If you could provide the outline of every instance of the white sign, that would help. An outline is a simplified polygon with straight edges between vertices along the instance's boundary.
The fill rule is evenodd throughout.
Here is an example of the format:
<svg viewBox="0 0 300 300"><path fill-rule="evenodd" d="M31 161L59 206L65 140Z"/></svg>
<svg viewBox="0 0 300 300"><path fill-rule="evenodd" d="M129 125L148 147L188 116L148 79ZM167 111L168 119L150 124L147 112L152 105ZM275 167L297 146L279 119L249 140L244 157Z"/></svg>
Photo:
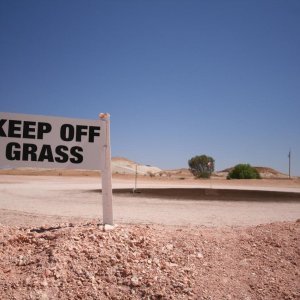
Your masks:
<svg viewBox="0 0 300 300"><path fill-rule="evenodd" d="M101 170L103 166L101 153L105 140L105 122L101 120L85 120L23 114L5 113L0 113L0 168L16 167L55 168L90 169L95 170Z"/></svg>

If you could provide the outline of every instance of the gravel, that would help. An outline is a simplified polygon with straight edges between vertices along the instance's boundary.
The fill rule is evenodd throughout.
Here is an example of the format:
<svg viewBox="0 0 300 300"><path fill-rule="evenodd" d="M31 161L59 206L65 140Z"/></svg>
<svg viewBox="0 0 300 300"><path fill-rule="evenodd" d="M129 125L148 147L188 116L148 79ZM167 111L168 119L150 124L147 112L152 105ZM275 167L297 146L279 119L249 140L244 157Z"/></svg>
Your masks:
<svg viewBox="0 0 300 300"><path fill-rule="evenodd" d="M246 227L225 227L140 225L124 224L108 231L104 231L102 226L95 221L86 223L63 223L50 226L34 227L15 227L0 225L0 295L2 300L11 299L177 299L300 299L300 252L299 248L300 220L296 222L282 222Z"/></svg>

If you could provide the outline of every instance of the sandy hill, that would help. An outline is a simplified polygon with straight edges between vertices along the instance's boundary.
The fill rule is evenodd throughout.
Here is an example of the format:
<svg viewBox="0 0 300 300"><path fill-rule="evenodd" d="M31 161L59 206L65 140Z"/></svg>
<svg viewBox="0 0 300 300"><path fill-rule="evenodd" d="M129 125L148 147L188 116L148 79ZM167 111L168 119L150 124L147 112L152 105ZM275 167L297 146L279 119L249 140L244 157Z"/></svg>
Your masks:
<svg viewBox="0 0 300 300"><path fill-rule="evenodd" d="M16 174L21 175L42 175L65 176L99 176L99 171L93 170L85 170L63 169L56 169L34 168L13 168L11 169L4 169L0 170L0 174L8 174L12 175ZM113 157L111 165L112 165L112 173L115 174L130 175L134 175L137 170L138 175L149 176L155 176L162 171L160 168L147 165L140 164L123 157Z"/></svg>
<svg viewBox="0 0 300 300"><path fill-rule="evenodd" d="M130 160L126 158L120 157L113 157L112 160L112 173L115 174L134 174L137 172L138 175L145 175L154 176L162 171L160 168L148 165L139 164L139 163Z"/></svg>
<svg viewBox="0 0 300 300"><path fill-rule="evenodd" d="M133 175L137 172L138 175L142 176L159 177L163 178L182 179L189 179L194 178L188 168L175 169L171 170L163 170L157 167L143 164L133 161L123 157L112 157L112 174L129 175ZM5 174L32 175L44 175L67 176L98 176L99 171L63 169L47 169L25 168L16 168L14 169L4 169L0 170L0 174ZM278 171L268 167L255 167L264 179L284 179L289 176ZM226 178L228 174L234 167L230 167L221 171L214 172L212 178L218 178L222 179Z"/></svg>
<svg viewBox="0 0 300 300"><path fill-rule="evenodd" d="M255 166L254 167L260 174L262 178L270 179L274 178L275 179L279 179L288 178L288 175L287 175L276 170L272 168L267 167ZM227 177L228 173L235 167L231 167L219 172L217 172L217 174L218 176Z"/></svg>
<svg viewBox="0 0 300 300"><path fill-rule="evenodd" d="M155 175L157 176L171 178L180 179L193 178L193 176L189 170L190 169L184 168L180 168L182 169L163 170L157 174Z"/></svg>
<svg viewBox="0 0 300 300"><path fill-rule="evenodd" d="M193 176L189 170L188 168L183 168L179 169L169 170L164 170L156 174L156 176L160 176L165 177L180 179L193 178ZM283 179L288 178L288 175L282 173L274 169L267 167L255 167L259 173L260 173L262 178L269 179ZM212 174L212 178L217 179L217 178L224 179L226 178L228 174L233 168L234 167L231 167L221 171L216 171Z"/></svg>

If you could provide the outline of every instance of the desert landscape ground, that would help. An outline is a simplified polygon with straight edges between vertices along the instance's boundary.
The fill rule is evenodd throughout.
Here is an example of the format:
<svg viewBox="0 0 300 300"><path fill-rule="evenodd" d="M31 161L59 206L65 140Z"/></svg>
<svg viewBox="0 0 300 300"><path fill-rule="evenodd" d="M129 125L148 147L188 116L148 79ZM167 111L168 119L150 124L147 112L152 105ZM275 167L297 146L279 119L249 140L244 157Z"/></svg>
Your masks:
<svg viewBox="0 0 300 300"><path fill-rule="evenodd" d="M51 170L2 170L0 176L0 299L249 299L300 299L300 179L268 178L260 180L226 180L219 174L208 180L194 180L185 170L168 172L146 166L137 178L137 193L132 193L135 183L134 171L122 173L122 169L119 165L113 176L114 200L114 217L117 227L110 231L103 231L102 214L101 178L98 173Z"/></svg>
<svg viewBox="0 0 300 300"><path fill-rule="evenodd" d="M245 196L237 201L230 193L225 202L215 193L221 189L236 190L252 190L288 192L298 195L300 188L297 180L292 181L284 180L241 181L213 180L171 180L158 178L144 177L137 178L137 189L163 190L168 187L173 192L173 196L166 197L160 193L146 197L141 193L132 193L135 183L134 177L118 175L113 178L114 198L114 216L116 224L131 223L175 225L235 226L254 225L277 221L293 221L300 217L300 202L290 197L268 201L264 197L258 201L245 201ZM1 175L0 180L0 208L2 213L1 224L18 226L42 225L47 221L48 225L66 220L89 220L97 218L101 223L102 217L102 211L101 180L100 176L96 177L49 176ZM179 188L189 191L196 188L201 188L212 194L210 200L194 199L188 195L184 198L177 198L175 188ZM128 189L127 193L120 194L115 191L122 189Z"/></svg>

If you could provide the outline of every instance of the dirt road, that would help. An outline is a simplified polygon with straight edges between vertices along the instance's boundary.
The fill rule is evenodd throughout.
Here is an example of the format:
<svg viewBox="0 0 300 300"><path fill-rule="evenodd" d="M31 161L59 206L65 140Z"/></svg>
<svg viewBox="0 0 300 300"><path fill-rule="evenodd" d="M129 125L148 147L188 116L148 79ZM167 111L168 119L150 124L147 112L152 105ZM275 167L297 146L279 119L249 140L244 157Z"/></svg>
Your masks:
<svg viewBox="0 0 300 300"><path fill-rule="evenodd" d="M10 225L28 225L58 222L69 220L73 221L87 219L102 219L102 204L101 193L92 192L101 186L101 180L97 178L38 176L12 176L0 175L0 223ZM145 198L138 195L126 196L114 195L114 217L116 223L148 223L170 225L195 225L218 226L236 226L253 225L278 221L293 221L300 218L300 202L244 201L232 201L180 200L161 198ZM160 187L180 186L192 187L193 183L171 182L155 182L146 180L139 183L141 187L149 187L153 186ZM114 179L114 187L132 187L132 180ZM300 190L297 186L282 186L277 186L277 190L284 190L295 191ZM219 182L209 183L205 180L204 185L211 184L221 187L230 188ZM265 187L261 186L250 186L250 189L273 189L269 186ZM234 186L243 189L246 185Z"/></svg>

